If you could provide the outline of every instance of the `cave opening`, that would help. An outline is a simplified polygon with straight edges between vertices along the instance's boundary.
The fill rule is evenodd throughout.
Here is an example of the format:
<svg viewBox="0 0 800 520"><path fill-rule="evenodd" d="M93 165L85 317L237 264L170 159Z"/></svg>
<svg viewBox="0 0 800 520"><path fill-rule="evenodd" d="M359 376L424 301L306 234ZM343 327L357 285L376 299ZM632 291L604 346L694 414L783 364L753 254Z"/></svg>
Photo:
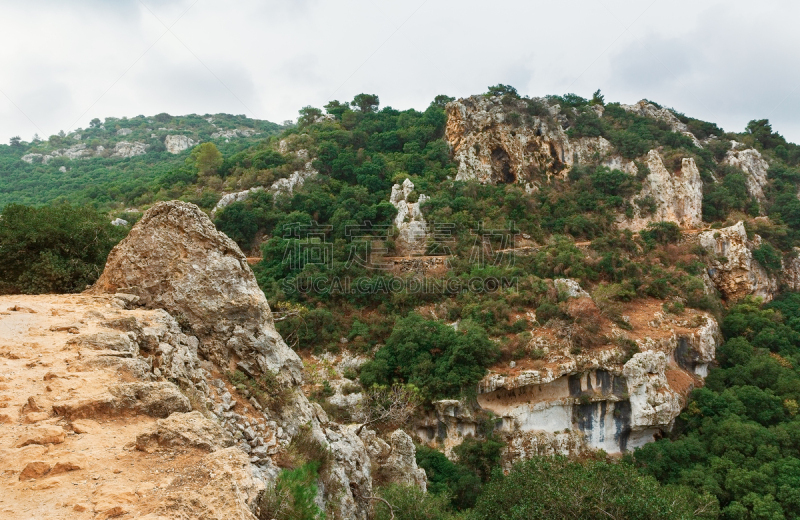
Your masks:
<svg viewBox="0 0 800 520"><path fill-rule="evenodd" d="M497 148L492 151L491 155L493 168L498 175L498 181L507 184L516 182L516 177L511 168L509 154L502 148Z"/></svg>

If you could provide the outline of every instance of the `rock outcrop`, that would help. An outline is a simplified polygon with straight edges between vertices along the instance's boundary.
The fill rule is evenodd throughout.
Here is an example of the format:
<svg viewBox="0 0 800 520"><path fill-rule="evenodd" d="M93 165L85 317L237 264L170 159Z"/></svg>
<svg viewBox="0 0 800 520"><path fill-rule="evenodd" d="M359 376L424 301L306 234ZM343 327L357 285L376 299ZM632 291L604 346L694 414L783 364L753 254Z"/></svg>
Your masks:
<svg viewBox="0 0 800 520"><path fill-rule="evenodd" d="M113 157L127 158L145 154L147 146L145 143L139 142L132 142L122 141L115 144L114 148Z"/></svg>
<svg viewBox="0 0 800 520"><path fill-rule="evenodd" d="M424 253L428 231L427 224L419 206L429 198L425 194L419 194L416 202L410 202L409 197L414 191L414 183L406 178L403 184L394 184L390 197L390 203L398 210L394 221L399 233L399 239L404 249L408 252Z"/></svg>
<svg viewBox="0 0 800 520"><path fill-rule="evenodd" d="M177 154L189 148L193 147L196 143L186 135L166 135L164 142L165 146L168 152L173 154Z"/></svg>
<svg viewBox="0 0 800 520"><path fill-rule="evenodd" d="M749 195L753 197L762 205L765 201L765 196L763 190L767 183L767 172L769 165L762 157L759 151L751 148L742 150L732 150L728 151L722 163L741 169L745 175L747 190Z"/></svg>
<svg viewBox="0 0 800 520"><path fill-rule="evenodd" d="M570 340L555 329L558 325L545 324L535 329L529 348L537 352L536 360L522 359L505 366L494 366L479 384L477 400L473 402L450 400L435 402L435 410L418 422L417 434L426 442L443 447L447 452L469 435L484 436L487 412L499 420L494 431L508 443L504 460L509 464L528 456L558 453L579 454L588 450L602 449L609 453L621 453L652 441L659 432L668 431L686 404L691 390L701 384L714 357L720 334L718 324L710 315L689 309L681 316L664 314L660 302L651 302L644 308L637 304L636 312L626 318L631 330L623 330L610 323L600 323L598 334L614 338L609 345L575 349ZM575 291L573 301L584 304L591 299Z"/></svg>
<svg viewBox="0 0 800 520"><path fill-rule="evenodd" d="M242 253L233 241L215 229L208 217L192 204L173 201L154 205L133 228L127 238L112 250L103 274L89 292L93 294L111 293L125 305L138 305L165 310L177 318L165 326L171 329L172 342L166 345L159 338L165 331L135 322L117 322L114 327L133 335L147 360L142 377L164 377L189 382L188 391L218 418L237 441L238 448L249 455L255 473L266 482L273 480L278 471L271 459L305 431L330 450L333 461L328 471L328 487L320 488L321 500L341 518L366 519L370 506L369 500L362 497L372 495L372 463L363 440L356 435L357 425L344 426L329 420L320 406L309 402L300 390L302 367L299 357L288 348L274 327L271 311ZM234 399L227 385L219 379L207 385L208 375L199 357L208 359L221 371L238 370L248 377L274 379L278 382L267 398L274 404L268 408L249 394L244 404ZM143 450L182 441L207 451L209 425L203 426L199 420L163 421L139 440ZM399 447L401 460L387 460L384 464L397 465L408 458L408 443ZM103 406L110 398L102 396L95 400ZM245 411L262 417L254 419L245 415ZM195 435L180 433L191 427ZM113 410L131 408L112 405ZM84 405L75 405L76 410L86 409Z"/></svg>
<svg viewBox="0 0 800 520"><path fill-rule="evenodd" d="M158 203L148 210L123 241L115 247L109 255L105 270L91 290L95 293L113 293L122 292L137 295L144 306L166 309L199 339L201 352L222 367L239 367L247 373L256 374L268 371L279 374L289 382L299 381L302 365L298 356L287 346L274 327L270 308L243 254L234 241L216 230L212 222L196 205L173 201Z"/></svg>
<svg viewBox="0 0 800 520"><path fill-rule="evenodd" d="M523 99L505 103L499 97L474 96L449 103L446 108L448 117L445 137L459 166L457 180L473 179L483 183L520 183L530 190L535 189L536 178L566 173L575 161L584 162L599 156L601 164L635 174L636 165L614 154L610 143L601 137L570 140L559 122L559 106L549 106L552 117L536 116L525 122L521 122L522 114L527 114L527 104ZM545 105L545 100L535 100Z"/></svg>
<svg viewBox="0 0 800 520"><path fill-rule="evenodd" d="M744 225L741 221L730 227L702 232L698 236L698 243L710 253L708 273L717 288L726 300L736 300L749 295L760 297L769 302L778 291L778 280L764 269L753 257L753 250L761 245L763 239L758 235L754 235L752 240L748 239Z"/></svg>
<svg viewBox="0 0 800 520"><path fill-rule="evenodd" d="M703 186L699 171L693 158L683 159L680 172L671 172L666 169L659 153L652 149L647 155L647 165L650 173L645 180L641 192L633 198L634 217L630 219L621 219L620 226L637 231L646 228L649 223L661 221L673 222L683 229L695 229L701 227L702 219L702 208ZM645 201L650 203L649 209Z"/></svg>
<svg viewBox="0 0 800 520"><path fill-rule="evenodd" d="M681 133L689 137L698 148L702 148L701 142L689 130L687 125L681 122L673 112L665 108L659 108L646 100L642 100L633 105L620 105L623 109L641 116L650 118L665 122L673 132Z"/></svg>

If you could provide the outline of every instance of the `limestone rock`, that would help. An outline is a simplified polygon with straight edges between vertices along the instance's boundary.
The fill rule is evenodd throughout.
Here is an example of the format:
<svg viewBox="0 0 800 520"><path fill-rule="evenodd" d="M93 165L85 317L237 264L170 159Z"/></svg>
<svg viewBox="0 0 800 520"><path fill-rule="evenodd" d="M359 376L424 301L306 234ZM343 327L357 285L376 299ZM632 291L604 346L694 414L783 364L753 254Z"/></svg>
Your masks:
<svg viewBox="0 0 800 520"><path fill-rule="evenodd" d="M415 455L416 450L413 442L410 436L402 430L395 430L391 436L391 452L386 461L382 469L391 482L399 484L414 485L418 487L424 492L427 488L427 480L425 471L417 466Z"/></svg>
<svg viewBox="0 0 800 520"><path fill-rule="evenodd" d="M184 135L166 135L164 142L165 146L168 152L173 154L177 154L195 145L195 141Z"/></svg>
<svg viewBox="0 0 800 520"><path fill-rule="evenodd" d="M27 463L25 468L21 472L19 476L19 481L34 479L38 479L43 477L49 473L51 468L49 464L39 461Z"/></svg>
<svg viewBox="0 0 800 520"><path fill-rule="evenodd" d="M670 127L673 132L681 133L691 138L693 142L697 147L702 148L700 141L688 130L688 126L680 121L671 111L665 108L659 108L645 100L642 100L633 105L621 105L621 108L629 112L635 113L641 116L650 118L666 122Z"/></svg>
<svg viewBox="0 0 800 520"><path fill-rule="evenodd" d="M21 160L30 164L31 164L35 161L41 161L43 156L42 154L36 153L30 153L21 157Z"/></svg>
<svg viewBox="0 0 800 520"><path fill-rule="evenodd" d="M114 148L113 157L127 158L146 154L146 145L141 142L132 142L122 141L115 144Z"/></svg>
<svg viewBox="0 0 800 520"><path fill-rule="evenodd" d="M650 172L645 181L642 190L633 200L635 215L632 219L622 219L620 226L636 231L646 228L649 223L663 221L673 222L683 229L696 229L702 225L702 181L694 159L683 159L680 172L672 173L666 169L657 150L651 150L647 157L647 164ZM649 214L641 207L641 199L650 199L655 205L655 211Z"/></svg>
<svg viewBox="0 0 800 520"><path fill-rule="evenodd" d="M556 105L549 107L554 118L534 117L527 121L515 121L528 111L526 102L521 99L507 104L497 97L474 96L449 103L446 108L448 118L445 133L445 137L459 166L457 180L475 179L482 183L520 183L532 190L537 176L564 175L577 159L578 163L587 161L596 155L600 156L602 164L635 174L636 165L614 154L610 143L601 137L570 140L558 120L560 108ZM545 100L539 99L539 103L548 104Z"/></svg>
<svg viewBox="0 0 800 520"><path fill-rule="evenodd" d="M240 202L248 199L252 194L260 191L264 191L265 187L261 186L242 191L223 195L221 198L212 210L212 216L218 211L235 202Z"/></svg>
<svg viewBox="0 0 800 520"><path fill-rule="evenodd" d="M34 444L42 445L51 444L59 444L64 442L66 434L62 427L50 425L43 425L32 427L23 433L15 445L15 447L22 447Z"/></svg>
<svg viewBox="0 0 800 520"><path fill-rule="evenodd" d="M783 272L783 282L793 291L800 291L800 248L795 247L792 252L789 259L785 262Z"/></svg>
<svg viewBox="0 0 800 520"><path fill-rule="evenodd" d="M120 218L117 218L112 221L111 222L112 225L117 226L121 226L125 227L129 225L128 221L125 220Z"/></svg>
<svg viewBox="0 0 800 520"><path fill-rule="evenodd" d="M270 308L243 254L234 241L216 230L208 217L196 205L175 201L158 203L147 211L125 239L111 251L103 274L90 291L113 293L121 291L139 296L141 303L149 307L162 308L178 318L200 341L200 350L222 368L241 361L247 371L277 371L289 381L300 381L302 364L298 356L285 343L275 329Z"/></svg>
<svg viewBox="0 0 800 520"><path fill-rule="evenodd" d="M415 188L413 182L407 178L402 185L394 184L390 197L390 203L398 210L394 223L399 232L399 239L408 250L424 253L427 235L427 224L419 206L429 198L425 195L420 193L417 202L409 202L408 198Z"/></svg>
<svg viewBox="0 0 800 520"><path fill-rule="evenodd" d="M765 196L763 190L768 181L767 176L767 172L769 165L762 157L759 151L751 148L743 150L734 150L728 151L722 163L738 168L744 172L748 194L753 197L762 205L765 201Z"/></svg>
<svg viewBox="0 0 800 520"><path fill-rule="evenodd" d="M570 279L555 279L553 282L557 291L564 293L567 298L588 298L590 296L580 285L576 280Z"/></svg>
<svg viewBox="0 0 800 520"><path fill-rule="evenodd" d="M257 520L251 510L258 493L265 487L262 481L254 477L247 455L236 447L232 447L219 450L209 454L202 459L194 471L195 475L193 480L204 483L201 487L188 490L179 482L172 483L164 491L163 501L156 509L156 514L168 518L200 518L212 520Z"/></svg>
<svg viewBox="0 0 800 520"><path fill-rule="evenodd" d="M761 236L755 235L752 241L748 239L744 225L741 221L730 227L702 232L698 236L699 244L713 255L708 270L709 275L720 292L726 300L736 300L748 295L754 295L762 298L766 301L770 301L776 293L778 288L778 283L775 277L771 275L753 258L752 250L761 244Z"/></svg>
<svg viewBox="0 0 800 520"><path fill-rule="evenodd" d="M234 442L230 435L222 429L219 424L206 418L198 410L188 413L174 413L164 419L159 419L153 429L149 432L141 434L136 438L136 448L142 451L150 451L156 447L192 447L207 451L211 451L232 446Z"/></svg>
<svg viewBox="0 0 800 520"><path fill-rule="evenodd" d="M159 383L130 383L112 386L107 393L81 399L67 401L53 406L54 413L69 419L92 419L114 417L129 415L148 415L154 417L167 417L174 412L188 412L192 409L189 401L178 389L174 384L165 382Z"/></svg>
<svg viewBox="0 0 800 520"><path fill-rule="evenodd" d="M128 128L121 128L117 130L116 134L120 136L125 136L130 135L133 131L132 129Z"/></svg>

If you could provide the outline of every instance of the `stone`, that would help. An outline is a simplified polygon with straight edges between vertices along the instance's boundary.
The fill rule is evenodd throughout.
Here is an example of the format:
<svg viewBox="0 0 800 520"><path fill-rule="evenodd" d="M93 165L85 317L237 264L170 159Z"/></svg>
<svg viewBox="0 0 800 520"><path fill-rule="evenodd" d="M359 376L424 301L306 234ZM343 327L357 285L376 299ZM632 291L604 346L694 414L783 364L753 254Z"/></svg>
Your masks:
<svg viewBox="0 0 800 520"><path fill-rule="evenodd" d="M133 342L127 334L101 332L93 334L81 335L73 339L69 340L68 344L73 344L78 346L95 350L109 350L134 356L138 355L138 343Z"/></svg>
<svg viewBox="0 0 800 520"><path fill-rule="evenodd" d="M392 433L390 439L391 451L382 468L383 474L390 482L403 485L413 485L419 487L424 493L427 489L427 479L425 471L417 466L415 455L416 451L413 441L407 433L398 429Z"/></svg>
<svg viewBox="0 0 800 520"><path fill-rule="evenodd" d="M722 164L733 166L741 170L745 175L746 183L748 194L756 199L760 204L764 204L766 200L763 190L768 181L767 176L767 172L769 165L762 157L758 150L750 148L742 150L732 150L728 151Z"/></svg>
<svg viewBox="0 0 800 520"><path fill-rule="evenodd" d="M136 448L141 451L151 451L156 447L190 447L208 451L213 451L232 446L235 441L223 430L219 424L206 418L198 410L187 413L174 413L164 419L159 419L151 431L139 435L136 439Z"/></svg>
<svg viewBox="0 0 800 520"><path fill-rule="evenodd" d="M598 154L601 158L601 164L631 173L637 172L634 163L626 160L614 152L610 143L601 137L570 140L557 117L562 116L559 105L549 105L548 101L540 98L532 101L541 103L550 110L551 118L535 116L526 121L515 122L512 113L521 114L527 113L528 104L523 99L507 103L497 97L481 96L472 96L449 103L446 107L447 117L445 137L459 166L456 180L476 180L482 183L519 183L532 192L540 178L555 175L565 176L577 158L578 162L586 162Z"/></svg>
<svg viewBox="0 0 800 520"><path fill-rule="evenodd" d="M754 235L753 240L748 239L746 230L742 221L736 224L730 227L702 232L698 236L699 244L712 255L709 263L708 274L725 300L736 300L749 295L761 297L766 301L770 301L778 291L778 280L764 269L753 257L752 251L762 243L760 235Z"/></svg>
<svg viewBox="0 0 800 520"><path fill-rule="evenodd" d="M87 398L67 401L53 406L53 410L57 414L71 420L88 418L92 419L114 417L129 415L145 415L164 418L175 412L188 412L192 410L189 401L174 384L165 382L153 383L127 383L110 387L106 393Z"/></svg>
<svg viewBox="0 0 800 520"><path fill-rule="evenodd" d="M141 142L132 142L122 141L115 144L112 157L127 158L145 154L147 145Z"/></svg>
<svg viewBox="0 0 800 520"><path fill-rule="evenodd" d="M43 477L49 473L51 468L49 464L39 461L28 463L19 475L19 481L27 480L38 479Z"/></svg>
<svg viewBox="0 0 800 520"><path fill-rule="evenodd" d="M584 290L576 280L570 279L554 279L553 282L556 289L559 293L563 293L568 298L587 298L591 296Z"/></svg>
<svg viewBox="0 0 800 520"><path fill-rule="evenodd" d="M117 130L116 134L119 136L125 136L129 135L133 132L132 129L128 128L121 128Z"/></svg>
<svg viewBox="0 0 800 520"><path fill-rule="evenodd" d="M652 222L669 221L684 229L696 229L702 227L702 208L703 184L694 159L690 158L683 159L680 172L673 173L668 171L664 165L660 155L656 150L651 150L647 156L647 165L650 172L645 180L641 192L633 197L634 217L630 219L621 218L620 227L638 231L644 229ZM649 214L639 204L642 199L650 199L655 206L655 210Z"/></svg>
<svg viewBox="0 0 800 520"><path fill-rule="evenodd" d="M39 425L26 430L19 438L15 445L18 448L33 444L42 445L63 443L66 437L65 431L60 427L49 425Z"/></svg>
<svg viewBox="0 0 800 520"><path fill-rule="evenodd" d="M117 226L127 227L129 225L128 221L121 218L117 218L112 221L111 222L112 225Z"/></svg>
<svg viewBox="0 0 800 520"><path fill-rule="evenodd" d="M168 152L173 154L177 154L187 149L192 147L197 143L185 135L166 135L164 142L165 146Z"/></svg>
<svg viewBox="0 0 800 520"><path fill-rule="evenodd" d="M271 371L288 381L297 382L301 380L302 364L298 355L289 348L275 329L272 314L263 292L259 287L244 255L234 241L216 230L210 219L195 205L177 201L156 203L131 230L128 236L111 251L104 271L89 293L114 293L121 290L139 296L141 304L153 308L161 308L178 317L199 341L199 350L220 366L228 366L233 358L247 360L261 371Z"/></svg>
<svg viewBox="0 0 800 520"><path fill-rule="evenodd" d="M75 471L82 469L81 465L75 462L69 461L64 462L57 462L53 467L49 474L50 476L54 476L60 474L68 472Z"/></svg>
<svg viewBox="0 0 800 520"><path fill-rule="evenodd" d="M659 120L667 123L673 132L681 133L691 138L693 142L698 148L702 148L701 142L689 130L687 125L681 122L673 112L666 108L659 108L646 100L642 100L633 105L620 105L623 109L641 116Z"/></svg>
<svg viewBox="0 0 800 520"><path fill-rule="evenodd" d="M419 206L429 198L425 195L420 193L416 202L409 202L408 198L414 190L414 183L407 177L402 184L394 184L390 196L390 203L398 210L394 223L398 230L400 243L407 253L415 252L423 255L427 244L427 224Z"/></svg>

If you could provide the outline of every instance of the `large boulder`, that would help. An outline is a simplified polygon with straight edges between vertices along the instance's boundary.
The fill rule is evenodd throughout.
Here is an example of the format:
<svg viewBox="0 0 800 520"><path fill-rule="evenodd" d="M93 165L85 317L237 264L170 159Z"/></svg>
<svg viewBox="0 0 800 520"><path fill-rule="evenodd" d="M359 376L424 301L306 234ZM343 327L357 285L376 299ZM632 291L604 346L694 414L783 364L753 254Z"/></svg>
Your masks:
<svg viewBox="0 0 800 520"><path fill-rule="evenodd" d="M759 151L751 148L752 149L736 150L728 151L722 163L741 169L745 175L746 183L748 194L758 200L762 204L766 201L763 189L767 183L767 172L769 165L762 157Z"/></svg>
<svg viewBox="0 0 800 520"><path fill-rule="evenodd" d="M289 383L300 382L302 366L300 359L285 343L275 328L270 307L239 247L224 234L216 230L210 219L195 205L179 201L159 202L147 211L125 239L111 251L104 272L89 292L98 293L130 293L139 297L139 302L151 308L162 308L174 316L180 324L200 340L200 352L222 367L231 369L237 366L251 374L270 370Z"/></svg>

